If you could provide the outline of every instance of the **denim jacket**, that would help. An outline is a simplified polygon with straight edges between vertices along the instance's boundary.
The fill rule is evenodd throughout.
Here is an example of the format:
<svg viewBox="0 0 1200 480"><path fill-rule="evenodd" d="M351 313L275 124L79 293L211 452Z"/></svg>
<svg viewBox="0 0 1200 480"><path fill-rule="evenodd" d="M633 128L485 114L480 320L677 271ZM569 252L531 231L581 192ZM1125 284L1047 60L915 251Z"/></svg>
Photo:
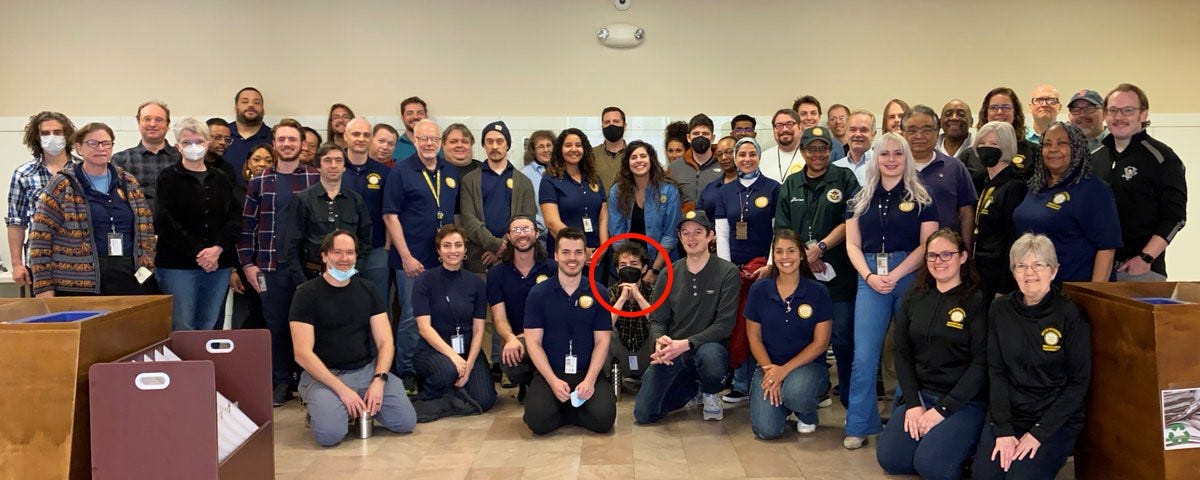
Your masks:
<svg viewBox="0 0 1200 480"><path fill-rule="evenodd" d="M664 249L673 254L678 242L677 233L675 228L681 215L681 200L678 188L673 184L661 182L656 192L646 189L644 202L646 235L660 243ZM630 217L620 212L618 205L618 185L613 185L610 189L608 200L608 225L610 237L629 232L632 223ZM648 252L651 261L655 260L659 252L650 245Z"/></svg>

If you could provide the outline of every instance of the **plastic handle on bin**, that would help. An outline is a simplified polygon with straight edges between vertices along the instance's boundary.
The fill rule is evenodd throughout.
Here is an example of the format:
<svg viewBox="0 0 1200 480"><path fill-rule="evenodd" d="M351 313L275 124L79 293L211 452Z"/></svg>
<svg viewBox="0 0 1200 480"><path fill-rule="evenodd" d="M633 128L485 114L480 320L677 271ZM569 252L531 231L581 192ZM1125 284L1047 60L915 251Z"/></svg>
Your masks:
<svg viewBox="0 0 1200 480"><path fill-rule="evenodd" d="M227 339L213 339L206 342L205 347L208 352L214 354L223 354L232 352L234 349L234 341Z"/></svg>
<svg viewBox="0 0 1200 480"><path fill-rule="evenodd" d="M170 377L166 373L160 372L149 372L139 374L135 377L134 384L138 389L146 391L166 389L170 384Z"/></svg>

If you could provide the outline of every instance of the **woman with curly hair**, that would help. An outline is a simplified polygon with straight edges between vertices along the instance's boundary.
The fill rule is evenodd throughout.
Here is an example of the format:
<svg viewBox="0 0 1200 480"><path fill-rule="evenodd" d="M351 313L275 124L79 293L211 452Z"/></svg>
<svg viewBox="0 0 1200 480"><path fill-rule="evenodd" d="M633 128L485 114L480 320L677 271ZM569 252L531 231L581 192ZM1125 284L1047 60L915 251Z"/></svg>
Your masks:
<svg viewBox="0 0 1200 480"><path fill-rule="evenodd" d="M610 237L630 232L642 234L654 239L668 252L672 252L678 243L675 227L680 216L681 208L679 190L664 171L652 146L639 139L628 144L616 184L610 190L608 196L608 225ZM657 248L647 248L651 265L643 277L646 282L653 284L668 259L660 255ZM639 240L633 240L647 247L646 243Z"/></svg>

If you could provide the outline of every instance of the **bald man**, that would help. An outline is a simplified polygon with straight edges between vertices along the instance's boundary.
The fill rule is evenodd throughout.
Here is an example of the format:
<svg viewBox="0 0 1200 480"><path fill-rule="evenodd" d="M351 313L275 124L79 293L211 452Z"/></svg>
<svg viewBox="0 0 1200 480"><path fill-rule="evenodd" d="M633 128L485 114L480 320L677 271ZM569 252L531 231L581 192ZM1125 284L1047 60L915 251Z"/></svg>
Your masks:
<svg viewBox="0 0 1200 480"><path fill-rule="evenodd" d="M380 162L369 157L368 153L372 140L372 126L365 117L356 117L347 123L343 136L347 149L347 157L346 168L342 178L342 188L356 193L361 196L366 204L372 227L372 239L359 239L364 243L369 242L371 248L367 251L361 275L385 295L388 291L390 274L387 255L387 234L382 218L384 188L390 169Z"/></svg>
<svg viewBox="0 0 1200 480"><path fill-rule="evenodd" d="M942 132L937 139L936 150L947 155L961 159L964 157L959 155L965 151L964 147L970 147L973 143L970 127L973 123L971 108L962 100L954 99L945 104L941 112L941 126Z"/></svg>
<svg viewBox="0 0 1200 480"><path fill-rule="evenodd" d="M1027 130L1026 141L1040 144L1042 135L1045 131L1056 119L1061 109L1061 104L1058 91L1053 85L1043 84L1036 87L1031 94L1029 109L1033 118L1032 128Z"/></svg>

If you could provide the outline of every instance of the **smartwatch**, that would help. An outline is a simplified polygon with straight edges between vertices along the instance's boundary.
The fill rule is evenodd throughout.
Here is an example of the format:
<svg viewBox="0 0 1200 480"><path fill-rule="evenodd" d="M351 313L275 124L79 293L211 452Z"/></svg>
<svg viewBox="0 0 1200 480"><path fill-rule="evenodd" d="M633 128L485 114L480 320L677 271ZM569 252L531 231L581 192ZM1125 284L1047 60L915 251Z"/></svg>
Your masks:
<svg viewBox="0 0 1200 480"><path fill-rule="evenodd" d="M381 379L385 385L388 379L388 375L387 372L383 372L385 373L380 373L373 376L373 379Z"/></svg>
<svg viewBox="0 0 1200 480"><path fill-rule="evenodd" d="M818 248L823 252L827 250L828 248L827 244L823 241L819 241L817 244Z"/></svg>
<svg viewBox="0 0 1200 480"><path fill-rule="evenodd" d="M1145 252L1140 252L1138 256L1141 259L1148 264L1152 264L1154 262L1155 258L1155 257Z"/></svg>

